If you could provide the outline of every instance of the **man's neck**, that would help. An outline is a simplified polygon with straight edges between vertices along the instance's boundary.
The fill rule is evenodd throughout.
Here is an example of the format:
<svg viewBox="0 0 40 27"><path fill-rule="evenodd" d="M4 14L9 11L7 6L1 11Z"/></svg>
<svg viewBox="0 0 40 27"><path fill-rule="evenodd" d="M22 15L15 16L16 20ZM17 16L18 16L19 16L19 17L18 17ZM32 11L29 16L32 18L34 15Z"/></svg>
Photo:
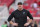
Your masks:
<svg viewBox="0 0 40 27"><path fill-rule="evenodd" d="M24 8L20 9L17 10L21 11L24 10L22 9Z"/></svg>

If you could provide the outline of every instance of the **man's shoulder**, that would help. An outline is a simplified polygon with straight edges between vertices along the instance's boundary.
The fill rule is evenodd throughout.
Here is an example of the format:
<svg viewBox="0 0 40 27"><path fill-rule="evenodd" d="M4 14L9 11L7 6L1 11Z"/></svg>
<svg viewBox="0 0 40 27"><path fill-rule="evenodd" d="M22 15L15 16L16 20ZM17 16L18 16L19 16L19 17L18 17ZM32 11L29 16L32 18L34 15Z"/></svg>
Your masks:
<svg viewBox="0 0 40 27"><path fill-rule="evenodd" d="M17 10L14 10L13 13L17 12Z"/></svg>
<svg viewBox="0 0 40 27"><path fill-rule="evenodd" d="M24 9L24 11L28 12L28 10Z"/></svg>

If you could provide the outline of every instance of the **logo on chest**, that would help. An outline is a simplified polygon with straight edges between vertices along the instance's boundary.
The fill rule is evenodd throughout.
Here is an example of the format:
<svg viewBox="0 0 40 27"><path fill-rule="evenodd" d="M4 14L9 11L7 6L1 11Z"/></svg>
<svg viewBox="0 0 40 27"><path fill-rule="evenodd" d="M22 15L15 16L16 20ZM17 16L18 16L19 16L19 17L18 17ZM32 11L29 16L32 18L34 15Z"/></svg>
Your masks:
<svg viewBox="0 0 40 27"><path fill-rule="evenodd" d="M25 12L22 13L25 14Z"/></svg>

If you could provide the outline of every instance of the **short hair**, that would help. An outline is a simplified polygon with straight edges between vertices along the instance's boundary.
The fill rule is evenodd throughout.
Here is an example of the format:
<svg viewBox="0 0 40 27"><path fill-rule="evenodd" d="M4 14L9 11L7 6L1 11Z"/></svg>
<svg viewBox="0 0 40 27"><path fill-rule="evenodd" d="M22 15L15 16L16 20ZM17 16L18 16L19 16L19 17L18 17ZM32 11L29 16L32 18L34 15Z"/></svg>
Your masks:
<svg viewBox="0 0 40 27"><path fill-rule="evenodd" d="M7 21L5 21L5 24L7 24Z"/></svg>
<svg viewBox="0 0 40 27"><path fill-rule="evenodd" d="M22 2L18 2L18 5L23 5Z"/></svg>

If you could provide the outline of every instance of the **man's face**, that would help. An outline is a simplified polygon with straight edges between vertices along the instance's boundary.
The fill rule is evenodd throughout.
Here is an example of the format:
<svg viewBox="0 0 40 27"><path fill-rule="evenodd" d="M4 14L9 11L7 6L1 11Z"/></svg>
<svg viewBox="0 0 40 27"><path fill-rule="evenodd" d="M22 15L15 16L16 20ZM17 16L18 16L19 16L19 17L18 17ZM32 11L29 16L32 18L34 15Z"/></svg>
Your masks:
<svg viewBox="0 0 40 27"><path fill-rule="evenodd" d="M18 9L22 9L23 7L23 5L18 5Z"/></svg>

